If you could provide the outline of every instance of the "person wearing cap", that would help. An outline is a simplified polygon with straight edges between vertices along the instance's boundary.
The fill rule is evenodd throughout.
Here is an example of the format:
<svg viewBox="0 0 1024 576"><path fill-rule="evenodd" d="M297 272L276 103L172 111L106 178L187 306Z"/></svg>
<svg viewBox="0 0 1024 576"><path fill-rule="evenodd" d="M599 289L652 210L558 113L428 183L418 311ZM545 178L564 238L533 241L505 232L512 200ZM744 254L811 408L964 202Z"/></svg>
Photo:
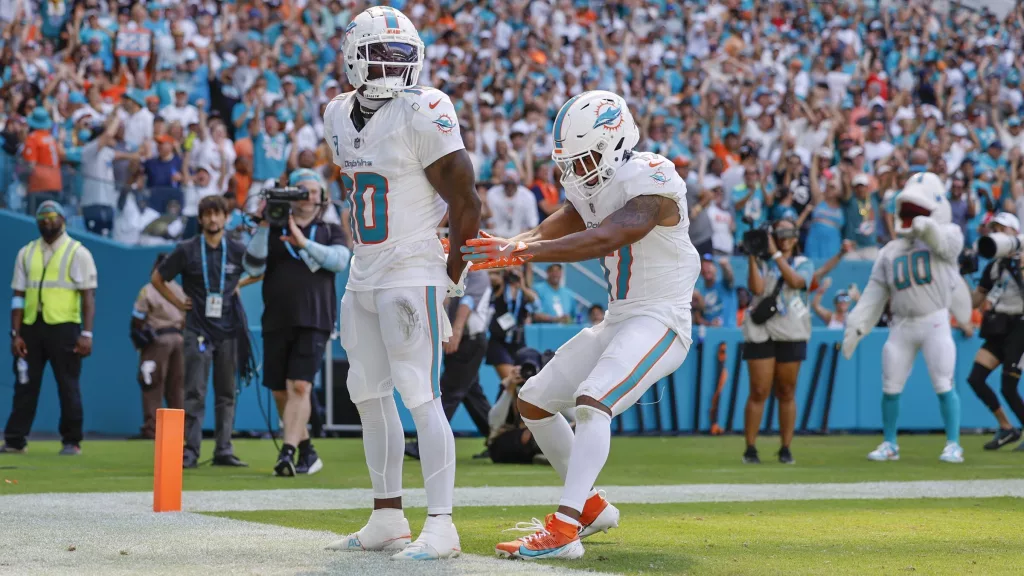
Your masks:
<svg viewBox="0 0 1024 576"><path fill-rule="evenodd" d="M138 160L139 154L114 150L121 125L120 117L116 114L111 114L102 132L83 146L81 152L81 166L83 181L80 203L87 230L93 233L106 236L112 232L115 209L119 195L114 173L114 162L125 160Z"/></svg>
<svg viewBox="0 0 1024 576"><path fill-rule="evenodd" d="M153 127L154 115L146 106L146 93L138 88L132 88L127 91L121 103L128 115L124 125L124 141L131 149L140 151L144 157L148 157L153 136Z"/></svg>
<svg viewBox="0 0 1024 576"><path fill-rule="evenodd" d="M324 223L323 216L330 203L325 183L319 173L303 168L290 172L288 185L307 191L305 200L292 201L287 228L272 228L264 218L246 250L243 264L250 277L263 277L262 291L264 306L262 321L264 385L272 391L284 426L284 442L273 470L277 476L291 477L297 474L315 474L324 466L311 444L307 426L310 415L312 383L318 371L337 319L336 276L347 268L351 254L340 225Z"/></svg>
<svg viewBox="0 0 1024 576"><path fill-rule="evenodd" d="M1021 119L1017 116L1010 116L1005 122L1005 126L999 126L999 137L1005 149L1012 150L1015 148L1021 152L1024 152L1024 130L1021 125Z"/></svg>
<svg viewBox="0 0 1024 576"><path fill-rule="evenodd" d="M972 307L985 309L980 330L984 342L975 357L967 382L978 397L997 419L999 427L992 440L984 445L985 450L996 450L1021 438L1021 431L1011 423L994 392L986 381L993 370L1002 363L1001 394L1020 423L1024 423L1024 403L1018 390L1021 374L1020 359L1024 353L1024 322L1020 319L1024 311L1024 286L1018 252L1014 251L989 262L982 272L979 282L972 295ZM991 234L1017 236L1020 232L1020 224L1017 217L1007 212L999 212L989 224ZM1015 450L1024 452L1024 442Z"/></svg>
<svg viewBox="0 0 1024 576"><path fill-rule="evenodd" d="M182 171L184 167L184 161L177 151L174 139L166 133L156 137L158 155L145 161L142 166L146 186L150 192L149 202L151 207L158 212L163 212L169 200L174 199L181 204L184 199L179 186L183 178Z"/></svg>
<svg viewBox="0 0 1024 576"><path fill-rule="evenodd" d="M222 196L216 195L204 198L198 205L199 222L202 233L179 243L171 254L151 273L150 282L164 298L186 314L184 338L185 436L183 467L189 469L198 467L209 377L212 369L215 398L215 449L212 463L216 466L243 467L248 465L234 456L231 438L234 421L236 394L236 374L239 364L239 329L245 326L244 312L236 292L242 279L245 245L224 235L227 206ZM168 283L180 275L184 299L169 288Z"/></svg>
<svg viewBox="0 0 1024 576"><path fill-rule="evenodd" d="M185 127L199 122L199 116L198 109L194 106L188 103L189 88L187 86L178 84L174 89L174 101L169 105L160 110L160 116L170 124L177 122Z"/></svg>
<svg viewBox="0 0 1024 576"><path fill-rule="evenodd" d="M851 260L873 260L878 257L879 248L876 234L877 216L879 209L878 195L870 191L870 177L865 174L857 173L852 179L852 191L846 191L842 203L844 208L845 220L843 231L844 243L852 245L853 249L844 257Z"/></svg>
<svg viewBox="0 0 1024 576"><path fill-rule="evenodd" d="M833 298L833 303L834 309L831 311L822 306L821 301L825 293L832 284L831 278L825 278L816 291L811 303L814 312L825 325L827 329L843 329L845 326L846 317L852 301L852 296L848 290L838 290Z"/></svg>
<svg viewBox="0 0 1024 576"><path fill-rule="evenodd" d="M48 200L56 201L60 198L62 189L62 179L60 164L64 159L64 149L62 144L54 138L52 131L53 123L49 112L42 106L36 106L28 117L27 122L30 131L25 140L22 150L22 159L27 163L28 177L26 185L26 197L29 212L34 213L42 203Z"/></svg>
<svg viewBox="0 0 1024 576"><path fill-rule="evenodd" d="M895 148L892 143L885 139L886 136L884 124L880 121L873 121L870 126L868 137L863 146L865 164L869 166L874 166L877 160L885 158L889 156L894 152Z"/></svg>
<svg viewBox="0 0 1024 576"><path fill-rule="evenodd" d="M11 351L16 360L17 384L14 388L12 410L4 431L5 443L0 452L24 453L34 419L45 367L49 363L57 383L61 409L59 429L63 446L61 455L78 455L83 437L83 412L79 384L82 360L91 354L97 282L97 271L92 255L84 246L66 233L64 208L53 200L40 203L35 213L40 237L21 248L15 261L12 283L14 294L11 304Z"/></svg>

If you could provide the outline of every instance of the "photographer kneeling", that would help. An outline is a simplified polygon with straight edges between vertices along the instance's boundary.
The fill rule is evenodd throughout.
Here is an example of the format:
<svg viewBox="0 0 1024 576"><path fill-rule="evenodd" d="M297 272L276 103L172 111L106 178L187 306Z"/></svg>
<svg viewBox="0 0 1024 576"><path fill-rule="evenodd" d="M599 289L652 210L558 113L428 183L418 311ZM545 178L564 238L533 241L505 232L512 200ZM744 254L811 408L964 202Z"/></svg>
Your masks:
<svg viewBox="0 0 1024 576"><path fill-rule="evenodd" d="M789 447L794 434L796 414L795 390L801 362L806 358L807 343L811 329L811 319L806 300L814 269L810 260L798 254L799 227L792 219L780 219L771 228L748 231L742 240L749 255L748 285L754 299L743 323L744 348L743 355L749 366L750 391L745 410L744 430L746 443L743 463L761 463L755 446L766 399L773 390L778 402L778 416L781 446L778 456L780 462L786 464L795 463Z"/></svg>
<svg viewBox="0 0 1024 576"><path fill-rule="evenodd" d="M972 296L972 307L977 308L987 300L989 308L984 314L980 330L984 343L977 353L968 380L972 389L998 420L999 428L993 439L983 447L987 450L996 450L1021 438L1021 432L1011 424L992 389L986 383L987 377L1001 362L1003 366L1001 389L1003 397L1020 421L1024 423L1024 404L1017 389L1021 375L1020 360L1024 354L1024 323L1020 320L1024 311L1024 280L1021 275L1019 243L1012 242L1019 232L1019 221L1016 216L1002 211L991 221L992 234L979 241L979 251L993 258L984 270ZM999 235L1006 235L1005 242L1000 242ZM1024 451L1024 443L1017 448Z"/></svg>
<svg viewBox="0 0 1024 576"><path fill-rule="evenodd" d="M528 379L537 374L554 355L553 351L547 351L543 355L533 348L522 348L515 355L515 364L510 373L501 382L501 393L489 412L490 434L487 444L490 457L494 463L533 464L542 452L521 417L516 400L520 388Z"/></svg>
<svg viewBox="0 0 1024 576"><path fill-rule="evenodd" d="M274 469L276 475L314 474L322 468L322 463L311 444L307 427L310 415L312 382L319 369L337 317L336 274L348 266L350 254L340 225L323 223L323 214L329 203L325 185L319 174L310 169L297 169L289 177L290 188L264 190L266 205L259 228L248 246L244 261L245 270L252 276L263 275L263 385L271 389L284 427L284 442ZM297 447L298 461L294 461Z"/></svg>

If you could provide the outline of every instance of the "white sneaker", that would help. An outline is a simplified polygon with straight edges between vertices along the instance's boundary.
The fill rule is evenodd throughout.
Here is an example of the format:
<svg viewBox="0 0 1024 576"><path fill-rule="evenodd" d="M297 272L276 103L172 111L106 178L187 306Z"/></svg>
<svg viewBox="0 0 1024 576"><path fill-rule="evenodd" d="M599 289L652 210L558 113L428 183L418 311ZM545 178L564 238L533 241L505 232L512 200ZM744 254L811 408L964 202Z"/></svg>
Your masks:
<svg viewBox="0 0 1024 576"><path fill-rule="evenodd" d="M392 560L433 560L453 558L458 557L461 553L460 539L455 526L452 522L450 514L441 516L428 516L419 537L401 551L391 557Z"/></svg>
<svg viewBox="0 0 1024 576"><path fill-rule="evenodd" d="M357 532L350 535L327 546L326 550L345 551L399 551L408 546L411 540L411 529L402 509L382 509L373 511L367 524Z"/></svg>
<svg viewBox="0 0 1024 576"><path fill-rule="evenodd" d="M941 461L949 463L961 463L964 461L962 448L957 442L948 442L944 448L939 458Z"/></svg>
<svg viewBox="0 0 1024 576"><path fill-rule="evenodd" d="M900 458L899 448L896 444L885 441L873 451L868 454L867 459L874 461L898 461Z"/></svg>

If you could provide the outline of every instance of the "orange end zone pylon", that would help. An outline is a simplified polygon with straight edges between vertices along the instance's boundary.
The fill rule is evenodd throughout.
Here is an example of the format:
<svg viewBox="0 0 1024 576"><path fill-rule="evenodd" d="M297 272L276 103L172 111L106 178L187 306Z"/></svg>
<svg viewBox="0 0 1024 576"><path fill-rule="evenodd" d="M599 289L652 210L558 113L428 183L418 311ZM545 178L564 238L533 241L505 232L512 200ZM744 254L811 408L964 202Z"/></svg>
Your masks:
<svg viewBox="0 0 1024 576"><path fill-rule="evenodd" d="M184 409L158 409L156 419L153 508L154 512L172 512L181 511L182 497L182 475L184 428Z"/></svg>

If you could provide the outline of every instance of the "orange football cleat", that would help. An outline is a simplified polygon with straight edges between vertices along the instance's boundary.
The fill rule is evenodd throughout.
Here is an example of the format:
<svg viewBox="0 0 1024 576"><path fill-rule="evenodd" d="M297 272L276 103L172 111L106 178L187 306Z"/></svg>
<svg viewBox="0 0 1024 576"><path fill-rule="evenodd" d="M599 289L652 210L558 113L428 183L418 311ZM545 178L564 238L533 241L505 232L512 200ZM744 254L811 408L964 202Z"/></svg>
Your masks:
<svg viewBox="0 0 1024 576"><path fill-rule="evenodd" d="M530 535L508 542L496 544L496 552L500 557L530 560L559 558L564 559L577 559L583 556L584 550L579 538L579 528L575 525L557 519L554 514L548 514L545 525L535 518L529 523L519 523L513 530L532 531Z"/></svg>
<svg viewBox="0 0 1024 576"><path fill-rule="evenodd" d="M619 510L605 499L603 491L600 491L586 501L580 517L581 528L580 533L580 539L585 538L598 532L606 532L610 529L618 527L618 522L620 515Z"/></svg>

